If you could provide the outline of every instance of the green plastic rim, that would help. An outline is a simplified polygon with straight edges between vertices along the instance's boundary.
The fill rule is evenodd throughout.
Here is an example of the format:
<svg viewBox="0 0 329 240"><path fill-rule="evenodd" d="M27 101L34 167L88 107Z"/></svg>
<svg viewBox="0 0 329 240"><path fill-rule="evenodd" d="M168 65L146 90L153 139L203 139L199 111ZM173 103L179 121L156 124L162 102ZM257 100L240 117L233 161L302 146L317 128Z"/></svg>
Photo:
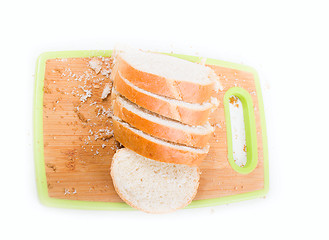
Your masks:
<svg viewBox="0 0 329 240"><path fill-rule="evenodd" d="M99 57L108 57L112 54L112 50L91 50L89 51L83 50L81 51L70 51L46 52L40 55L37 60L36 67L34 95L33 124L34 142L34 155L37 189L40 202L44 205L52 207L98 210L136 210L125 203L109 202L98 202L62 199L58 199L49 197L47 183L44 156L43 129L43 92L46 63L47 59L62 58ZM263 149L264 169L264 189L251 192L211 199L201 200L194 200L187 208L191 208L208 207L256 198L263 197L267 194L269 186L268 150L264 108L259 80L257 72L252 68L248 66L219 60L213 59L207 59L206 64L217 65L223 67L249 72L253 74L255 82L261 121ZM193 56L177 54L166 54L194 62L200 62L202 58Z"/></svg>

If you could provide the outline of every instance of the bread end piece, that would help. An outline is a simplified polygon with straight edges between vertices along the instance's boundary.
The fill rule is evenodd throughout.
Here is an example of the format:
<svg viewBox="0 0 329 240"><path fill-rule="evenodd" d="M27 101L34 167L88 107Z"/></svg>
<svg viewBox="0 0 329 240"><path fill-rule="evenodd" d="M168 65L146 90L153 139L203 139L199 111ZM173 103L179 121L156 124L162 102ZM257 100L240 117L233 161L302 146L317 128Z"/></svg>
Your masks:
<svg viewBox="0 0 329 240"><path fill-rule="evenodd" d="M184 165L165 163L152 160L144 157L126 148L124 148L117 151L113 157L111 168L111 174L115 189L120 197L128 204L133 207L148 213L168 213L184 207L191 203L195 196L199 185L200 173L198 167L191 167Z"/></svg>

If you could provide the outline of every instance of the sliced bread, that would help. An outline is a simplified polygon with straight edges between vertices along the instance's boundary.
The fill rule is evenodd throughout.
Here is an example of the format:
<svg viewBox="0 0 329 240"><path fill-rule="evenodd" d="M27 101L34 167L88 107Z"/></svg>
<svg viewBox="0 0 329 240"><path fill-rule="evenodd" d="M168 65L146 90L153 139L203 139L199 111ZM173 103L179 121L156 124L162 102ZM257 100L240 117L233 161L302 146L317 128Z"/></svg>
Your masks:
<svg viewBox="0 0 329 240"><path fill-rule="evenodd" d="M161 96L144 90L136 86L131 83L121 75L120 70L119 72L116 67L112 71L111 77L114 82L114 86L117 92L118 92L132 102L150 111L169 118L182 122L182 123L194 126L207 124L208 118L212 110L217 107L217 99L211 98L212 102L207 102L200 104L194 103L190 103Z"/></svg>
<svg viewBox="0 0 329 240"><path fill-rule="evenodd" d="M163 54L150 52L146 52L130 48L120 48L115 50L114 58L119 70L124 78L129 80L134 85L142 89L156 94L191 103L202 103L208 101L212 95L214 90L217 91L221 88L219 78L212 69L203 65L195 63L175 57Z"/></svg>
<svg viewBox="0 0 329 240"><path fill-rule="evenodd" d="M198 126L189 126L153 113L136 105L123 97L119 96L114 89L111 96L112 102L112 110L114 115L126 122L132 126L146 133L161 139L185 145L190 146L201 148L206 147L209 139L214 130L212 126L208 122L204 125Z"/></svg>
<svg viewBox="0 0 329 240"><path fill-rule="evenodd" d="M165 213L173 211L186 206L192 201L196 194L199 183L200 174L197 167L191 167L184 165L163 163L146 158L126 148L124 148L117 151L113 157L111 168L111 174L116 192L126 203L133 207L149 213Z"/></svg>
<svg viewBox="0 0 329 240"><path fill-rule="evenodd" d="M193 166L199 165L206 156L209 150L209 145L203 148L195 148L172 143L151 136L137 129L132 127L114 115L112 118L114 135L116 140L126 147L145 157L155 160L163 162L178 164L183 164Z"/></svg>

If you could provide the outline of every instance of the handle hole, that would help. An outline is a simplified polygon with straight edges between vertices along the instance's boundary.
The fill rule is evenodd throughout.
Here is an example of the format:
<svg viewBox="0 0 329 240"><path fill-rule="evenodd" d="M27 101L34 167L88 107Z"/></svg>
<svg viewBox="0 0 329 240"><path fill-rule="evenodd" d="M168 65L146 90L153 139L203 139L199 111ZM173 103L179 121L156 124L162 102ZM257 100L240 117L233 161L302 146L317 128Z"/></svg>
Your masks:
<svg viewBox="0 0 329 240"><path fill-rule="evenodd" d="M239 87L230 88L225 94L224 99L224 107L226 123L228 154L228 159L232 168L239 173L246 174L254 170L257 165L258 158L257 139L255 120L253 103L250 93Z"/></svg>
<svg viewBox="0 0 329 240"><path fill-rule="evenodd" d="M231 123L232 145L232 149L233 159L236 165L240 167L244 167L246 165L247 161L247 145L246 140L245 127L243 109L242 103L239 97L235 96L236 95L231 95L229 98L229 107Z"/></svg>

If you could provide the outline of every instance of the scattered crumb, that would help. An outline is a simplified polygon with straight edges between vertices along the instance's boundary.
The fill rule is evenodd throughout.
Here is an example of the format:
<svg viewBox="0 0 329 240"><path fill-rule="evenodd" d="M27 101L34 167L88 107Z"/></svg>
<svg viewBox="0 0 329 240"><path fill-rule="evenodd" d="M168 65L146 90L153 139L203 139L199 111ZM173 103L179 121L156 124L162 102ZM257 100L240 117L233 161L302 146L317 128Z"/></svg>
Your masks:
<svg viewBox="0 0 329 240"><path fill-rule="evenodd" d="M72 157L68 157L70 158L66 161L65 165L68 169L72 171L75 170L75 161Z"/></svg>
<svg viewBox="0 0 329 240"><path fill-rule="evenodd" d="M111 73L111 69L105 70L107 69L103 69L102 71L101 69L101 74L104 76L109 77L110 73Z"/></svg>
<svg viewBox="0 0 329 240"><path fill-rule="evenodd" d="M56 171L56 166L54 164L48 163L45 165L49 168L51 168L55 173Z"/></svg>
<svg viewBox="0 0 329 240"><path fill-rule="evenodd" d="M45 85L44 88L44 93L49 94L53 93L52 92L49 87Z"/></svg>
<svg viewBox="0 0 329 240"><path fill-rule="evenodd" d="M247 152L247 147L248 146L244 145L243 150L245 152Z"/></svg>
<svg viewBox="0 0 329 240"><path fill-rule="evenodd" d="M73 194L71 195L77 194L77 192L75 188L73 187L74 188L69 189L71 188L65 188L64 191L64 195L69 195Z"/></svg>
<svg viewBox="0 0 329 240"><path fill-rule="evenodd" d="M265 81L265 89L268 90L271 88L270 83L267 81Z"/></svg>
<svg viewBox="0 0 329 240"><path fill-rule="evenodd" d="M94 70L97 75L101 70L102 68L102 62L96 58L92 58L89 62L89 64L90 68Z"/></svg>
<svg viewBox="0 0 329 240"><path fill-rule="evenodd" d="M101 95L102 100L105 100L111 92L112 88L112 84L108 83L107 83L104 88L103 92L102 93L102 97Z"/></svg>
<svg viewBox="0 0 329 240"><path fill-rule="evenodd" d="M64 195L66 195L70 194L70 190L65 188L64 191Z"/></svg>
<svg viewBox="0 0 329 240"><path fill-rule="evenodd" d="M92 94L91 90L85 89L83 88L85 87L80 86L80 87L85 93L85 94L81 96L80 101L83 103L89 98L93 95Z"/></svg>
<svg viewBox="0 0 329 240"><path fill-rule="evenodd" d="M237 97L233 95L229 98L229 103L232 104L236 104L238 100L238 97Z"/></svg>
<svg viewBox="0 0 329 240"><path fill-rule="evenodd" d="M81 112L77 111L76 112L76 113L78 117L80 120L81 121L86 123L87 121L87 120L83 114Z"/></svg>

